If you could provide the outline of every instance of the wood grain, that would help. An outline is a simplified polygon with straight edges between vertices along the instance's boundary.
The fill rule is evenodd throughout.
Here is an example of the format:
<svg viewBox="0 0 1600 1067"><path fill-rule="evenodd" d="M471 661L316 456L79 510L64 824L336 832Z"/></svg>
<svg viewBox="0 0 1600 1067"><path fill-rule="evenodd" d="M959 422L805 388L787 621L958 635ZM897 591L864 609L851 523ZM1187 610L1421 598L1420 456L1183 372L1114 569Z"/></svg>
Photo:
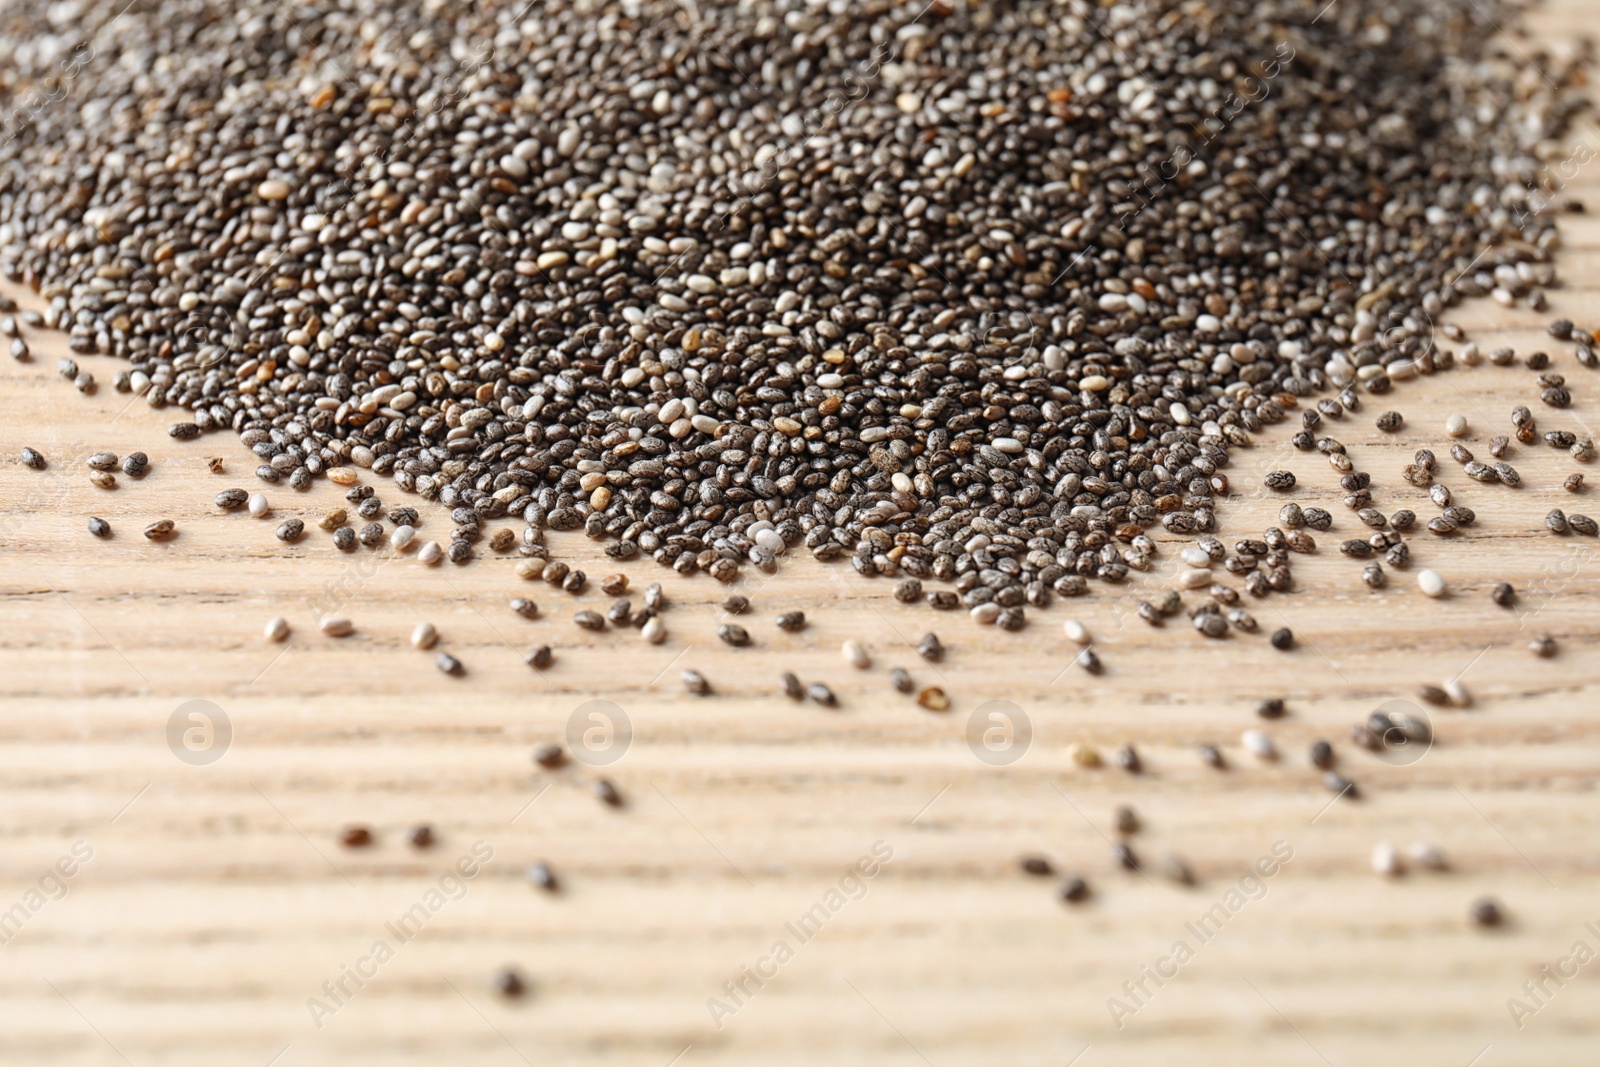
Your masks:
<svg viewBox="0 0 1600 1067"><path fill-rule="evenodd" d="M1332 545L1359 532L1320 457L1293 452L1281 427L1238 455L1221 521L1236 537L1272 523L1282 497L1253 487L1280 465L1302 474L1296 500L1330 506L1339 525L1296 570L1299 592L1252 604L1264 633L1205 642L1181 619L1155 630L1129 614L1125 592L1054 605L1017 636L893 601L888 584L799 558L745 583L755 648L732 650L713 638L724 587L634 563L634 588L661 579L672 602L666 645L576 629L569 615L607 600L519 582L508 558L430 569L386 552L340 555L316 528L296 547L274 541L271 522L218 513L210 498L226 486L255 487L249 454L229 436L171 442L164 414L106 388L85 399L52 373L61 340L38 336L35 363L0 365L0 920L19 901L27 915L0 948L0 1060L52 1064L592 1063L601 1064L1120 1064L1592 1064L1600 1033L1600 963L1580 970L1517 1028L1506 1002L1580 941L1600 951L1600 621L1600 541L1549 536L1540 519L1553 506L1600 512L1593 490L1569 498L1559 484L1578 464L1545 447L1515 449L1520 491L1445 477L1480 520L1458 538L1414 537L1415 565L1445 574L1451 595L1429 601L1405 572L1374 592ZM1397 473L1415 447L1440 447L1447 414L1467 414L1477 449L1535 395L1527 369L1483 366L1406 383L1386 403L1408 417L1399 435L1375 431L1376 399L1336 428L1386 507L1434 511ZM1600 379L1540 332L1556 314L1600 323L1600 222L1572 215L1550 315L1473 304L1452 316L1483 344L1549 349L1576 396L1568 412L1538 410L1541 427L1600 427ZM1438 740L1417 762L1394 766L1351 748L1345 730L1381 703L1458 675L1476 698L1469 710L1430 710ZM528 756L589 699L612 700L632 719L633 745L612 767L539 772ZM966 745L968 716L994 698L1015 702L1032 721L1032 747L1012 766L986 766ZM168 718L190 699L223 708L234 732L224 758L187 766L167 747ZM1379 880L1368 861L1377 841L1438 843L1451 869ZM151 473L110 493L92 488L74 458L94 449L149 452ZM782 940L794 956L718 1026L707 1003ZM394 955L317 1026L307 1004L383 940ZM1278 694L1291 711L1268 728L1285 758L1262 765L1238 746L1256 699ZM1304 758L1313 738L1331 738L1363 796L1333 802ZM1016 866L1031 851L1091 880L1094 897L1074 908ZM1149 876L1118 870L1110 856L1114 807L1128 803L1144 820L1133 841ZM1145 775L1077 766L1068 748L1133 743L1146 759ZM1076 670L1059 625L1069 615L1086 621L1108 668L1100 678ZM949 690L952 710L930 714L888 687L889 665ZM781 669L833 683L842 706L794 705L776 693ZM406 638L426 618L469 673L447 679ZM278 514L315 518L340 498L325 482L306 494L269 489ZM80 840L93 850L55 900L26 896ZM1535 15L1540 40L1583 25L1585 0L1562 0ZM581 535L551 536L557 555L597 576L613 569ZM520 1004L497 999L489 983L502 964L518 965L533 987ZM1497 933L1472 928L1467 909L1481 895L1502 900L1511 920ZM809 941L786 929L840 887L848 891ZM316 614L335 603L358 624L348 640L317 634ZM1159 987L1143 973L1182 939L1194 955ZM530 889L521 871L532 860L548 860L564 883L556 896ZM1199 880L1185 889L1158 874L1165 855L1181 854ZM872 649L873 669L853 672L837 649L850 636ZM336 843L347 824L371 825L378 844L358 853ZM1177 548L1169 538L1141 590L1171 581ZM705 672L716 694L691 699L676 677L688 665ZM950 649L936 668L910 648L930 628ZM623 810L604 808L590 792L602 772L624 791ZM846 875L879 842L893 853L870 880ZM260 628L280 613L296 626L287 647L266 645ZM521 651L547 641L558 661L543 675L522 664ZM478 841L493 855L470 880L449 876ZM428 919L404 942L388 927L421 901ZM1514 612L1492 605L1487 590L1503 578L1523 592ZM151 544L138 530L163 516L179 523L176 540ZM1221 902L1226 921L1204 942L1187 926ZM521 620L504 603L523 592L541 601L544 619ZM1293 857L1259 881L1246 876L1277 843ZM417 853L403 837L419 821L436 827L437 847ZM796 607L812 619L804 633L780 633L771 618ZM1524 644L1544 631L1561 641L1558 657L1535 660ZM1294 652L1271 651L1264 632L1285 624L1300 637ZM1600 203L1600 168L1587 167L1572 191ZM52 457L44 473L12 461L24 443ZM1196 745L1222 745L1229 770L1203 766ZM114 524L109 543L83 532L89 513ZM114 361L80 359L108 384ZM1110 998L1137 1009L1114 1025ZM431 508L422 535L448 528Z"/></svg>

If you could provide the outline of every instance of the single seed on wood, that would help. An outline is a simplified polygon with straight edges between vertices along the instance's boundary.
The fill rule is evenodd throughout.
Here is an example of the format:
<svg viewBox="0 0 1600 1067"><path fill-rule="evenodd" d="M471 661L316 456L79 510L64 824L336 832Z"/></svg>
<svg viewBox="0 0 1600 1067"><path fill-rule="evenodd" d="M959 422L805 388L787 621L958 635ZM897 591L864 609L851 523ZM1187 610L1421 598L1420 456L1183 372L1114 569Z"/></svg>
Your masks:
<svg viewBox="0 0 1600 1067"><path fill-rule="evenodd" d="M750 644L750 634L742 627L735 624L725 624L717 628L717 636L725 643L734 647L744 647Z"/></svg>
<svg viewBox="0 0 1600 1067"><path fill-rule="evenodd" d="M889 670L889 678L892 686L901 693L910 693L914 687L913 680L909 672L902 668L896 667Z"/></svg>
<svg viewBox="0 0 1600 1067"><path fill-rule="evenodd" d="M1019 862L1022 870L1029 875L1040 876L1048 876L1053 874L1053 867L1049 860L1040 856L1025 856Z"/></svg>
<svg viewBox="0 0 1600 1067"><path fill-rule="evenodd" d="M1163 860L1163 873L1171 880L1181 885L1189 886L1194 885L1196 880L1194 874L1182 858L1174 854L1169 853Z"/></svg>
<svg viewBox="0 0 1600 1067"><path fill-rule="evenodd" d="M710 682L698 671L693 668L682 671L681 680L687 692L693 695L702 696L709 695L711 691Z"/></svg>
<svg viewBox="0 0 1600 1067"><path fill-rule="evenodd" d="M20 462L29 469L42 470L46 468L47 464L43 455L31 447L23 447L20 451Z"/></svg>
<svg viewBox="0 0 1600 1067"><path fill-rule="evenodd" d="M1127 773L1138 774L1142 772L1143 768L1142 762L1135 748L1131 745L1124 745L1119 750L1116 756L1116 761Z"/></svg>
<svg viewBox="0 0 1600 1067"><path fill-rule="evenodd" d="M837 706L837 698L829 686L821 682L813 682L806 688L807 696L816 704L827 707Z"/></svg>
<svg viewBox="0 0 1600 1067"><path fill-rule="evenodd" d="M797 701L804 699L805 695L805 689L798 677L791 672L784 672L780 677L781 686L786 696Z"/></svg>
<svg viewBox="0 0 1600 1067"><path fill-rule="evenodd" d="M438 634L434 625L429 622L420 622L414 629L410 639L413 647L422 650L431 650L438 641Z"/></svg>
<svg viewBox="0 0 1600 1067"><path fill-rule="evenodd" d="M1546 516L1544 522L1547 529L1556 534L1564 534L1568 532L1568 523L1565 513L1558 509L1552 509Z"/></svg>
<svg viewBox="0 0 1600 1067"><path fill-rule="evenodd" d="M109 471L97 471L90 471L89 479L92 484L101 489L112 490L117 488L118 482L115 474Z"/></svg>
<svg viewBox="0 0 1600 1067"><path fill-rule="evenodd" d="M318 523L319 527L326 531L331 531L345 524L348 518L348 512L342 508L338 508L326 513Z"/></svg>
<svg viewBox="0 0 1600 1067"><path fill-rule="evenodd" d="M121 466L123 473L130 477L141 477L147 472L149 461L145 453L136 451L130 454L123 459Z"/></svg>
<svg viewBox="0 0 1600 1067"><path fill-rule="evenodd" d="M1313 742L1309 749L1309 759L1312 765L1319 769L1326 770L1332 766L1335 760L1334 750L1329 742L1320 739Z"/></svg>
<svg viewBox="0 0 1600 1067"><path fill-rule="evenodd" d="M918 693L917 702L921 707L931 711L942 712L948 710L951 702L941 687L931 686L923 689Z"/></svg>
<svg viewBox="0 0 1600 1067"><path fill-rule="evenodd" d="M842 654L846 662L859 669L865 669L870 666L871 660L864 646L858 640L850 639L844 642L841 647Z"/></svg>
<svg viewBox="0 0 1600 1067"><path fill-rule="evenodd" d="M458 676L464 672L464 668L460 661L449 653L444 651L436 652L435 661L436 665L441 672L453 676Z"/></svg>
<svg viewBox="0 0 1600 1067"><path fill-rule="evenodd" d="M415 536L415 528L409 525L400 525L394 529L390 535L390 545L396 551L403 551L411 544Z"/></svg>
<svg viewBox="0 0 1600 1067"><path fill-rule="evenodd" d="M1099 752L1094 746L1079 742L1073 742L1068 748L1068 754L1076 763L1087 768L1099 768L1104 764Z"/></svg>
<svg viewBox="0 0 1600 1067"><path fill-rule="evenodd" d="M370 846L373 842L373 836L370 830L362 825L347 828L341 833L340 842L345 848L362 848Z"/></svg>
<svg viewBox="0 0 1600 1067"><path fill-rule="evenodd" d="M553 653L550 645L541 645L529 650L523 657L526 664L537 670L543 670L549 667L553 661Z"/></svg>
<svg viewBox="0 0 1600 1067"><path fill-rule="evenodd" d="M1512 585L1506 582L1498 582L1491 591L1491 598L1495 604L1504 607L1509 607L1514 604L1516 597L1515 591Z"/></svg>
<svg viewBox="0 0 1600 1067"><path fill-rule="evenodd" d="M175 522L163 519L151 524L144 529L144 537L153 540L161 540L169 537L175 532Z"/></svg>
<svg viewBox="0 0 1600 1067"><path fill-rule="evenodd" d="M118 454L111 452L98 452L89 456L85 462L90 469L100 471L110 471L115 469L119 461Z"/></svg>
<svg viewBox="0 0 1600 1067"><path fill-rule="evenodd" d="M424 543L418 551L416 555L417 562L423 565L431 566L437 564L444 557L444 551L437 541L429 541Z"/></svg>
<svg viewBox="0 0 1600 1067"><path fill-rule="evenodd" d="M1275 760L1277 756L1277 750L1269 735L1264 731L1257 729L1247 729L1241 735L1241 743L1246 750L1258 758L1266 761Z"/></svg>
<svg viewBox="0 0 1600 1067"><path fill-rule="evenodd" d="M1403 873L1403 867L1398 850L1388 842L1380 842L1372 848L1371 865L1374 872L1380 875L1393 877Z"/></svg>
<svg viewBox="0 0 1600 1067"><path fill-rule="evenodd" d="M930 662L939 662L943 657L945 649L936 634L930 632L924 635L919 641L916 647L917 653Z"/></svg>
<svg viewBox="0 0 1600 1067"><path fill-rule="evenodd" d="M419 849L429 849L435 842L435 834L430 826L424 824L413 827L409 832L408 840L412 847Z"/></svg>
<svg viewBox="0 0 1600 1067"><path fill-rule="evenodd" d="M1536 655L1545 658L1553 656L1557 650L1556 642L1549 634L1538 636L1530 640L1528 648Z"/></svg>
<svg viewBox="0 0 1600 1067"><path fill-rule="evenodd" d="M1482 898L1472 904L1470 914L1473 922L1482 927L1498 927L1504 922L1504 915L1500 906L1495 900L1488 898Z"/></svg>
<svg viewBox="0 0 1600 1067"><path fill-rule="evenodd" d="M369 547L374 547L382 543L385 535L382 523L372 522L362 527L356 536L360 543Z"/></svg>
<svg viewBox="0 0 1600 1067"><path fill-rule="evenodd" d="M641 628L641 636L648 644L659 644L665 641L667 633L664 623L659 617L650 617Z"/></svg>
<svg viewBox="0 0 1600 1067"><path fill-rule="evenodd" d="M526 558L519 561L515 569L516 574L521 578L528 580L536 579L542 576L546 564L546 560L535 558Z"/></svg>
<svg viewBox="0 0 1600 1067"><path fill-rule="evenodd" d="M1112 852L1114 861L1126 870L1137 871L1140 865L1137 855L1131 847L1126 842L1117 842L1112 845Z"/></svg>
<svg viewBox="0 0 1600 1067"><path fill-rule="evenodd" d="M623 798L617 787L609 779L601 778L596 781L594 785L595 794L601 802L611 807L620 808L623 804Z"/></svg>
<svg viewBox="0 0 1600 1067"><path fill-rule="evenodd" d="M1573 513L1567 516L1568 526L1573 532L1584 536L1595 536L1600 533L1600 525L1593 519L1585 515Z"/></svg>
<svg viewBox="0 0 1600 1067"><path fill-rule="evenodd" d="M109 539L112 534L112 528L106 520L98 517L89 517L87 525L88 532L99 539Z"/></svg>
<svg viewBox="0 0 1600 1067"><path fill-rule="evenodd" d="M605 618L597 612L590 610L584 610L576 613L573 618L574 623L581 628L592 631L602 631L606 629L607 625ZM719 634L727 643L737 645L738 642L725 635L719 629ZM744 634L744 642L748 644L748 634ZM734 628L742 633L742 629Z"/></svg>
<svg viewBox="0 0 1600 1067"><path fill-rule="evenodd" d="M1293 631L1286 627L1275 630L1270 639L1272 646L1281 651L1286 651L1292 648L1294 644Z"/></svg>
<svg viewBox="0 0 1600 1067"><path fill-rule="evenodd" d="M1063 622L1063 632L1068 639L1081 645L1090 643L1090 636L1088 629L1081 621L1074 619L1068 619Z"/></svg>
<svg viewBox="0 0 1600 1067"><path fill-rule="evenodd" d="M1225 637L1229 629L1227 621L1220 613L1212 611L1198 613L1193 620L1193 625L1203 636L1215 639ZM1250 576L1259 577L1258 573Z"/></svg>
<svg viewBox="0 0 1600 1067"><path fill-rule="evenodd" d="M1220 750L1213 745L1200 745L1199 752L1200 758L1208 765L1216 769L1226 769L1226 762Z"/></svg>
<svg viewBox="0 0 1600 1067"><path fill-rule="evenodd" d="M326 635L334 637L343 637L348 636L354 632L353 622L347 617L341 615L329 614L322 617L319 623L319 629Z"/></svg>
<svg viewBox="0 0 1600 1067"><path fill-rule="evenodd" d="M1285 713L1285 701L1280 698L1269 698L1258 702L1256 706L1256 714L1262 718L1273 719L1282 717Z"/></svg>
<svg viewBox="0 0 1600 1067"><path fill-rule="evenodd" d="M1448 417L1445 424L1445 432L1451 437L1459 438L1465 436L1468 430L1468 422L1464 415L1456 414Z"/></svg>
<svg viewBox="0 0 1600 1067"><path fill-rule="evenodd" d="M1425 595L1434 598L1442 596L1445 591L1445 583L1442 577L1436 572L1430 569L1425 569L1417 572L1417 582L1420 589Z"/></svg>
<svg viewBox="0 0 1600 1067"><path fill-rule="evenodd" d="M805 628L806 620L805 612L797 611L792 611L779 614L775 621L777 626L784 631L797 632Z"/></svg>
<svg viewBox="0 0 1600 1067"><path fill-rule="evenodd" d="M1386 576L1381 565L1375 561L1368 564L1363 568L1362 577L1365 584L1374 589L1383 587L1386 583Z"/></svg>
<svg viewBox="0 0 1600 1067"><path fill-rule="evenodd" d="M736 615L744 613L750 606L747 598L741 595L734 594L724 599L722 607L727 613Z"/></svg>
<svg viewBox="0 0 1600 1067"><path fill-rule="evenodd" d="M534 862L525 869L525 877L531 886L552 893L559 891L559 882L550 867L545 862Z"/></svg>
<svg viewBox="0 0 1600 1067"><path fill-rule="evenodd" d="M264 628L264 635L267 641L276 643L284 641L290 635L291 629L288 620L282 617L274 617L267 622Z"/></svg>
<svg viewBox="0 0 1600 1067"><path fill-rule="evenodd" d="M275 536L281 541L292 544L300 538L304 530L304 524L302 520L295 518L291 518L280 524L275 531Z"/></svg>
<svg viewBox="0 0 1600 1067"><path fill-rule="evenodd" d="M265 517L271 510L267 499L262 493L255 493L248 498L248 509L251 516L257 518Z"/></svg>
<svg viewBox="0 0 1600 1067"><path fill-rule="evenodd" d="M525 618L532 619L538 617L539 611L537 603L528 598L518 597L510 600L508 606L513 612Z"/></svg>
<svg viewBox="0 0 1600 1067"><path fill-rule="evenodd" d="M564 750L559 744L548 743L535 749L532 757L534 762L543 768L552 769L562 766L566 760L566 755Z"/></svg>
<svg viewBox="0 0 1600 1067"><path fill-rule="evenodd" d="M1322 779L1325 789L1339 795L1347 795L1354 799L1359 795L1359 790L1355 783L1337 772L1330 770L1324 772Z"/></svg>
<svg viewBox="0 0 1600 1067"><path fill-rule="evenodd" d="M1576 493L1581 491L1583 485L1584 477L1583 473L1575 473L1568 476L1563 483L1565 490L1571 493Z"/></svg>
<svg viewBox="0 0 1600 1067"><path fill-rule="evenodd" d="M629 578L624 574L619 573L605 576L601 582L601 589L607 596L620 597L628 590Z"/></svg>
<svg viewBox="0 0 1600 1067"><path fill-rule="evenodd" d="M1265 486L1270 489L1281 491L1286 491L1294 488L1297 482L1295 475L1291 471L1277 470L1267 474L1264 481Z"/></svg>

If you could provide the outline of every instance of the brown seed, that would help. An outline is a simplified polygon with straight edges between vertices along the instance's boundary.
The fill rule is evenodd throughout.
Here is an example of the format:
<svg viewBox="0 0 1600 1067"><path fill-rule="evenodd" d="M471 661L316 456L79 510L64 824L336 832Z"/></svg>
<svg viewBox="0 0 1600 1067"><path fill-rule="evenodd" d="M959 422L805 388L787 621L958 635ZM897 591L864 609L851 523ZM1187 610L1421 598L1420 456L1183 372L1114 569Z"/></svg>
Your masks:
<svg viewBox="0 0 1600 1067"><path fill-rule="evenodd" d="M153 540L160 540L168 538L173 535L176 527L174 521L163 519L151 524L144 529L144 537Z"/></svg>
<svg viewBox="0 0 1600 1067"><path fill-rule="evenodd" d="M363 848L373 844L373 836L370 830L363 826L353 826L345 829L341 834L340 841L345 848Z"/></svg>
<svg viewBox="0 0 1600 1067"><path fill-rule="evenodd" d="M951 702L943 689L937 686L931 686L923 689L919 692L916 699L918 704L925 709L938 712L948 711Z"/></svg>

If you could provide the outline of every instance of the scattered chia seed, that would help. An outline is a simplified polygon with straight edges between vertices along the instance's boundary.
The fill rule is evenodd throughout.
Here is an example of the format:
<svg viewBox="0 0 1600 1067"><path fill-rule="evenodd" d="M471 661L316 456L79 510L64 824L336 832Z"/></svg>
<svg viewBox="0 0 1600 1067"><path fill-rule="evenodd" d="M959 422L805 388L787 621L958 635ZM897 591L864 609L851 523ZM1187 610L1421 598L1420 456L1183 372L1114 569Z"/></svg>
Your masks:
<svg viewBox="0 0 1600 1067"><path fill-rule="evenodd" d="M109 539L112 535L112 528L106 520L96 517L90 517L87 524L88 531L94 536L101 539Z"/></svg>
<svg viewBox="0 0 1600 1067"><path fill-rule="evenodd" d="M782 630L789 632L797 632L805 628L806 622L806 615L800 611L792 611L779 614L775 621L777 626Z"/></svg>

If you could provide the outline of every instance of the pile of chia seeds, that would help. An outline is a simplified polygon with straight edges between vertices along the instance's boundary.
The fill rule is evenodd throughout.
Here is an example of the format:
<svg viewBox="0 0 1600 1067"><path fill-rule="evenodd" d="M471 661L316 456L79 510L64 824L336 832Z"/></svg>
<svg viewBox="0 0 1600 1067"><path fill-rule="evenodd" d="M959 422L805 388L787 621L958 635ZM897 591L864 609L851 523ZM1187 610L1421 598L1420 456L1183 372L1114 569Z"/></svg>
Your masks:
<svg viewBox="0 0 1600 1067"><path fill-rule="evenodd" d="M1546 159L1578 107L1579 61L1529 60L1499 37L1517 11L1498 0L1125 0L1121 2L566 2L448 6L363 0L298 3L20 2L0 16L0 273L38 289L74 350L127 359L115 387L179 414L174 437L231 429L260 457L259 477L301 489L332 468L366 468L455 511L448 560L464 564L489 519L521 518L523 555L546 559L545 530L584 530L618 560L640 556L726 581L800 549L901 581L907 597L972 608L1016 629L1026 608L1150 565L1149 529L1208 534L1231 448L1317 398L1349 408L1400 379L1445 368L1432 320L1464 297L1491 293L1539 308L1555 245ZM1288 563L1257 572L1258 595L1289 586ZM954 581L956 592L920 591L922 578Z"/></svg>

